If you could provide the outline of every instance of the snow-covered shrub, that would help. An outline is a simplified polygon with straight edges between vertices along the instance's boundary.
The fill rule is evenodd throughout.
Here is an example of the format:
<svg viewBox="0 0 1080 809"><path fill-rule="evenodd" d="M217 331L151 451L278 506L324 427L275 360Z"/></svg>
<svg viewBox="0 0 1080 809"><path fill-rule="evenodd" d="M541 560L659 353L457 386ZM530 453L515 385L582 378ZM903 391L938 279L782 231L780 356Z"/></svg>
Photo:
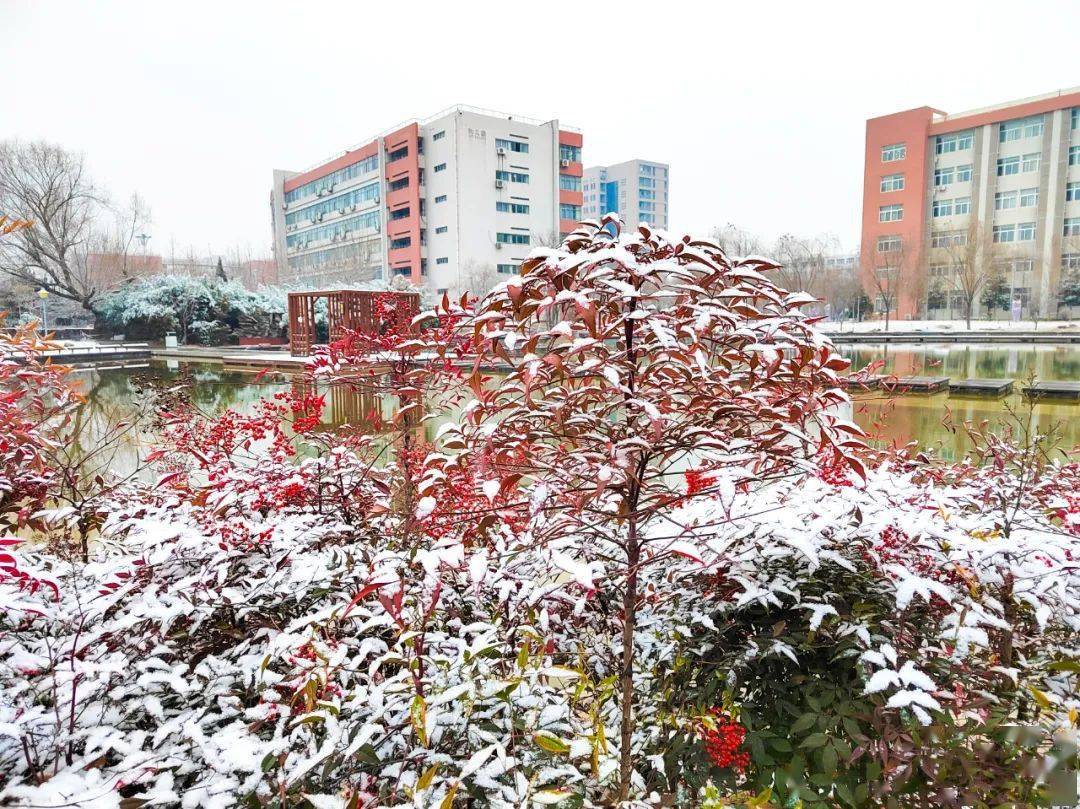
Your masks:
<svg viewBox="0 0 1080 809"><path fill-rule="evenodd" d="M835 376L845 365L799 312L800 300L768 283L764 259L732 264L710 243L642 232L617 236L587 224L558 250L539 252L516 278L469 311L466 300L429 329L402 318L376 335L350 335L318 357L313 378L243 414L229 411L209 420L174 391L161 399L162 446L148 458L160 474L154 482L102 488L93 506L100 524L85 561L54 543L27 543L25 565L57 581L60 597L37 614L0 612L0 802L33 806L517 807L530 805L595 806L673 798L679 805L945 806L1042 800L1023 768L1023 746L980 744L1010 721L1054 730L1078 724L1077 466L1043 463L1024 444L983 442L984 464L945 465L922 456L860 448L856 429L828 409L843 399ZM391 371L404 406L372 436L323 429L321 381L381 389L364 357ZM419 438L427 389L443 387L466 360L470 401L430 449ZM37 523L53 532L83 515L69 507L41 510ZM484 378L483 363L495 354L514 369L504 382Z"/></svg>

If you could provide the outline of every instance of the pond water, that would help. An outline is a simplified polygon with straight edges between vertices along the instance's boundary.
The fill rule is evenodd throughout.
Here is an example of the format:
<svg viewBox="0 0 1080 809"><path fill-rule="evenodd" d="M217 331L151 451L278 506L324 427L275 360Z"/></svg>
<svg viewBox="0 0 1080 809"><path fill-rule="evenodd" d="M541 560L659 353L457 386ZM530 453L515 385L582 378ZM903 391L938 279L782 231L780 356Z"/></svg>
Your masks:
<svg viewBox="0 0 1080 809"><path fill-rule="evenodd" d="M280 376L256 381L253 373L225 370L219 365L155 360L141 367L78 369L74 375L87 399L78 416L77 453L92 452L109 425L132 416L147 385L188 384L193 404L211 415L230 407L243 411L250 409L260 397L291 388L291 381ZM1080 346L930 345L840 346L856 368L884 359L884 373L906 375L1025 379L1031 373L1044 380L1080 381ZM1006 404L1026 414L1027 405L1019 394L1004 398L919 394L897 395L874 391L856 394L852 419L882 440L903 443L912 440L938 449L945 457L962 458L968 443L961 431L950 431L944 422L949 412L953 422L988 420L993 423L1004 417ZM358 424L375 407L388 416L395 404L341 390L328 397L327 425ZM1043 429L1059 424L1062 447L1080 446L1080 402L1039 402L1031 413ZM131 430L102 465L115 470L133 467L137 453L152 443L153 436L148 430ZM431 421L425 426L430 440L438 425Z"/></svg>

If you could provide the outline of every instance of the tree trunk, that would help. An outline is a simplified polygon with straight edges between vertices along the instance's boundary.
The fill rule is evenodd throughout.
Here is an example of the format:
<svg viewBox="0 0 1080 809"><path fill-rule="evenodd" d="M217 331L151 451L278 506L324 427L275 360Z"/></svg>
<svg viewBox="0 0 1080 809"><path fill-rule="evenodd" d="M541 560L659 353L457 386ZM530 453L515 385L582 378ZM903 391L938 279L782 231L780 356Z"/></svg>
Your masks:
<svg viewBox="0 0 1080 809"><path fill-rule="evenodd" d="M620 678L621 705L619 801L626 801L629 796L633 766L632 751L634 685L633 681L634 639L636 628L636 612L638 593L637 582L640 557L640 544L637 531L636 517L631 516L629 521L627 545L627 558L628 570L623 602L622 663Z"/></svg>

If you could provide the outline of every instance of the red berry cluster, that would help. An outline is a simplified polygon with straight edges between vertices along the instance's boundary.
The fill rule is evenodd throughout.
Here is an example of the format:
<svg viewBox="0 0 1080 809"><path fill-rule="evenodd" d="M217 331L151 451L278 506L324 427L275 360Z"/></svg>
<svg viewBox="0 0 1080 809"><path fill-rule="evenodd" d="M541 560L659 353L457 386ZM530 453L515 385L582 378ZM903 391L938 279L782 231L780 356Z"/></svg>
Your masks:
<svg viewBox="0 0 1080 809"><path fill-rule="evenodd" d="M881 533L872 550L866 549L863 554L867 562L881 566L893 564L903 565L909 570L922 577L937 580L944 584L963 587L968 585L963 576L953 565L943 565L923 548L917 540L894 526L888 526Z"/></svg>
<svg viewBox="0 0 1080 809"><path fill-rule="evenodd" d="M849 476L849 467L837 452L819 455L817 477L824 482L839 487L849 487L853 485L852 481Z"/></svg>
<svg viewBox="0 0 1080 809"><path fill-rule="evenodd" d="M749 751L740 750L746 735L746 728L733 720L719 708L713 708L710 712L712 723L702 724L701 731L707 754L714 765L720 768L730 768L741 774L750 763Z"/></svg>

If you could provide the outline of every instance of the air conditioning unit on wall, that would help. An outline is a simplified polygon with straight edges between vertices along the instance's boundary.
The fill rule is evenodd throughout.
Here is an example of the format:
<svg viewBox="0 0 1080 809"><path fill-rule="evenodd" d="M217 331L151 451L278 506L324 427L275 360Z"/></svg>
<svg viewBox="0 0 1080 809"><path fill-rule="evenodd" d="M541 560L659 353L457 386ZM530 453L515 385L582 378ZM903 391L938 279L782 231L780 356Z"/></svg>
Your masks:
<svg viewBox="0 0 1080 809"><path fill-rule="evenodd" d="M504 181L500 179L496 179L495 182L495 188L500 189L504 187Z"/></svg>

